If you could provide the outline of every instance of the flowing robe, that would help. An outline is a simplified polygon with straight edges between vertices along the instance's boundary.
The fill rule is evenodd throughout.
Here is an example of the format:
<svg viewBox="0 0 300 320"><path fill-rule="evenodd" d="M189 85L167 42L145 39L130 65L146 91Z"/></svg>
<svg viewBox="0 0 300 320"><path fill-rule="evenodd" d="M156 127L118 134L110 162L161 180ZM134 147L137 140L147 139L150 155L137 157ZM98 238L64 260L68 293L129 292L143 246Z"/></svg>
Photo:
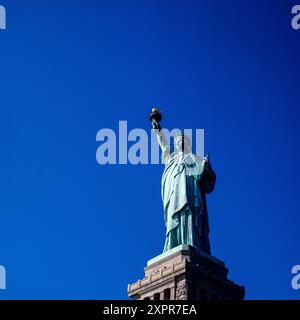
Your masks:
<svg viewBox="0 0 300 320"><path fill-rule="evenodd" d="M164 152L162 156L162 160L165 166L162 178L162 196L164 208L164 218L166 226L166 239L164 248L164 252L182 244L186 244L198 247L204 251L210 253L208 216L207 213L205 193L211 192L214 188L216 177L210 164L204 169L201 158L191 153L175 152L171 152L169 146Z"/></svg>

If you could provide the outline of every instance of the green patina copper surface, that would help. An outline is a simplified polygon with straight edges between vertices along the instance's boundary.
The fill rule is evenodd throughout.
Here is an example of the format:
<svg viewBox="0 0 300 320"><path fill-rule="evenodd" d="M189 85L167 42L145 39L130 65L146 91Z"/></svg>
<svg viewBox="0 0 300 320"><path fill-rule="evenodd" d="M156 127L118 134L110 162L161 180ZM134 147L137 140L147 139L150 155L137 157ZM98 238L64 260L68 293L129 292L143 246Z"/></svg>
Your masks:
<svg viewBox="0 0 300 320"><path fill-rule="evenodd" d="M164 218L166 226L166 238L163 251L166 252L180 245L190 245L199 248L205 252L210 254L210 247L208 235L209 231L208 219L205 194L212 191L214 187L216 177L208 159L202 159L190 152L180 152L172 151L168 146L163 153L162 158L165 168L162 178L162 195L164 210Z"/></svg>

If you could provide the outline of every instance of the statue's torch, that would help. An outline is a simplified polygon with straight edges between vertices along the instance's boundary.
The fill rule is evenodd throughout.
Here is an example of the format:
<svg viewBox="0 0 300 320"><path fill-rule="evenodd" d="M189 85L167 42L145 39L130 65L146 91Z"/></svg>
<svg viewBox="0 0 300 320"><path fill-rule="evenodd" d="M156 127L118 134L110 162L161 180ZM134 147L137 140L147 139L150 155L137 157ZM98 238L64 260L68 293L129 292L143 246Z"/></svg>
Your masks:
<svg viewBox="0 0 300 320"><path fill-rule="evenodd" d="M152 128L155 129L161 130L161 127L159 123L162 119L162 115L160 111L156 108L153 108L149 116L149 120L150 120L152 124Z"/></svg>

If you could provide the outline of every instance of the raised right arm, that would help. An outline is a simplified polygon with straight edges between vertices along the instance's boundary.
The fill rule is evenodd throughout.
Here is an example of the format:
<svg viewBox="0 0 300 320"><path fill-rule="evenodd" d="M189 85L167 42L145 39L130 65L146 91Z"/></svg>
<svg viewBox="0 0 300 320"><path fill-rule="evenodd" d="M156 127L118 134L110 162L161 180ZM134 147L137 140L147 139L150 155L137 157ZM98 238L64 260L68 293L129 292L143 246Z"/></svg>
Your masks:
<svg viewBox="0 0 300 320"><path fill-rule="evenodd" d="M152 122L152 127L154 131L155 131L157 136L158 142L161 148L163 153L169 147L168 142L162 130L160 125L157 121L153 119Z"/></svg>

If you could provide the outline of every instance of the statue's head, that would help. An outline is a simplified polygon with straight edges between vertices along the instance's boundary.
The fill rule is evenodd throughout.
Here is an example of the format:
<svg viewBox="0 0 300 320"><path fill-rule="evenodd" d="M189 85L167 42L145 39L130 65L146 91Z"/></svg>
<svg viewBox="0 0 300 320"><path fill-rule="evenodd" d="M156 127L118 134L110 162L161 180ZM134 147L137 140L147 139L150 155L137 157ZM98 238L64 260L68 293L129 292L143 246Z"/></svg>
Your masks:
<svg viewBox="0 0 300 320"><path fill-rule="evenodd" d="M180 152L188 153L192 152L192 148L190 140L188 136L183 133L180 133L176 135L174 139L174 143L175 151Z"/></svg>

